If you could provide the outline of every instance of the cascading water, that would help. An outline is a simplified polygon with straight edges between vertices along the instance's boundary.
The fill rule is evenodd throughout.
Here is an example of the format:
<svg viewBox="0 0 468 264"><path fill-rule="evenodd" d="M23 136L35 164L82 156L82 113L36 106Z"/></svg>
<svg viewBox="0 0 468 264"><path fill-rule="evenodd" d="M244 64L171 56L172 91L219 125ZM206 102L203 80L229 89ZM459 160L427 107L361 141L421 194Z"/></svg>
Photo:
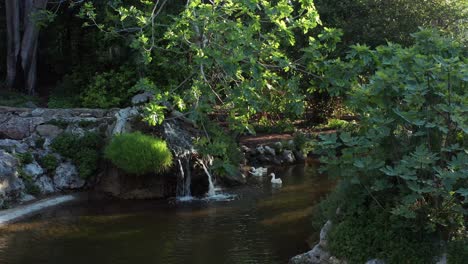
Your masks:
<svg viewBox="0 0 468 264"><path fill-rule="evenodd" d="M178 179L177 186L177 200L182 201L188 201L194 199L191 195L191 177L189 161L188 159L185 159L186 163L186 168L187 173L186 174L184 168L180 159L178 159L178 162L180 171L180 175Z"/></svg>
<svg viewBox="0 0 468 264"><path fill-rule="evenodd" d="M214 183L213 178L207 167L203 161L199 160L199 162L202 166L204 171L208 178L208 191L206 195L205 200L225 201L229 201L235 199L236 195L226 194L227 193L222 193L222 188L218 187L216 187Z"/></svg>

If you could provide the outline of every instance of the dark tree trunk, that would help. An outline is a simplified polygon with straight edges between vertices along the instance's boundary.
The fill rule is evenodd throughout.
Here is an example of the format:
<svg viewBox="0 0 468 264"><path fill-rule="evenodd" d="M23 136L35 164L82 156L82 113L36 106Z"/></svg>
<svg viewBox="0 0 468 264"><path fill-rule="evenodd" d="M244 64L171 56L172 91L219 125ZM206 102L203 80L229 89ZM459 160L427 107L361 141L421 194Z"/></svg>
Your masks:
<svg viewBox="0 0 468 264"><path fill-rule="evenodd" d="M22 81L28 94L34 94L37 78L37 50L39 29L32 18L32 14L37 11L45 8L48 0L6 0L7 35L7 75L6 84L7 88L12 89L18 82Z"/></svg>

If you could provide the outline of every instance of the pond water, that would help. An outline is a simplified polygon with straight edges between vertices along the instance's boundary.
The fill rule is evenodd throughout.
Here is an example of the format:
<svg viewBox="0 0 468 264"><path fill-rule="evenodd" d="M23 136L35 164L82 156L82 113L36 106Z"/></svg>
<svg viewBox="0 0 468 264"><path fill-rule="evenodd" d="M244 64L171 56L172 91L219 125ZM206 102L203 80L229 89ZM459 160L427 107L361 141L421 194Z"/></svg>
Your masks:
<svg viewBox="0 0 468 264"><path fill-rule="evenodd" d="M283 188L273 188L265 176L265 181L228 191L238 197L232 201L205 201L177 202L173 200L157 201L141 201L87 200L54 208L21 222L0 229L0 264L7 264L48 264L159 263L165 264L254 263L287 263L290 257L308 250L316 237L316 231L312 230L311 222L313 207L334 185L324 177L318 174L315 166L298 165L291 167L274 169L276 175L283 179Z"/></svg>

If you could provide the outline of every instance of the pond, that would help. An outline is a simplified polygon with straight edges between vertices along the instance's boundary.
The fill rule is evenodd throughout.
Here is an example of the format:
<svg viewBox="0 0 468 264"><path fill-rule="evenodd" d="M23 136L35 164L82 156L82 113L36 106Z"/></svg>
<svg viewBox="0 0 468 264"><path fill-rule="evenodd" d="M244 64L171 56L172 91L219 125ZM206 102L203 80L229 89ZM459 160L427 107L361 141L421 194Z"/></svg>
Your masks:
<svg viewBox="0 0 468 264"><path fill-rule="evenodd" d="M168 264L187 263L199 264L220 263L287 263L290 257L309 249L315 238L310 237L318 231L312 229L311 221L314 205L333 187L333 183L317 173L315 165L298 165L289 167L273 169L277 175L283 179L283 187L274 189L267 178L257 183L229 190L230 194L236 194L236 199L231 201L209 201L197 200L189 202L178 202L174 200L146 201L86 200L50 209L23 221L0 229L0 264L17 264L21 263L36 264L47 264L160 263Z"/></svg>

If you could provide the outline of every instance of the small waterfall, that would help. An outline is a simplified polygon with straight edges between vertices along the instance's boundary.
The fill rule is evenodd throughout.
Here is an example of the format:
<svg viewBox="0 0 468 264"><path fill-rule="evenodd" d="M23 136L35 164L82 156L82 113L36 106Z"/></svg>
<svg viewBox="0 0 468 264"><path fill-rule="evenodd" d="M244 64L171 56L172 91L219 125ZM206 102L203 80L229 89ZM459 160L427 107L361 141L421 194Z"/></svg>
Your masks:
<svg viewBox="0 0 468 264"><path fill-rule="evenodd" d="M207 194L208 197L211 197L216 195L215 187L213 182L212 175L211 175L203 161L200 161L201 164L208 178L209 188Z"/></svg>
<svg viewBox="0 0 468 264"><path fill-rule="evenodd" d="M184 168L180 159L178 159L178 162L180 171L180 175L178 179L177 186L177 200L182 201L188 201L193 199L190 188L191 188L191 177L189 160L185 158L186 164L186 170L184 170Z"/></svg>

